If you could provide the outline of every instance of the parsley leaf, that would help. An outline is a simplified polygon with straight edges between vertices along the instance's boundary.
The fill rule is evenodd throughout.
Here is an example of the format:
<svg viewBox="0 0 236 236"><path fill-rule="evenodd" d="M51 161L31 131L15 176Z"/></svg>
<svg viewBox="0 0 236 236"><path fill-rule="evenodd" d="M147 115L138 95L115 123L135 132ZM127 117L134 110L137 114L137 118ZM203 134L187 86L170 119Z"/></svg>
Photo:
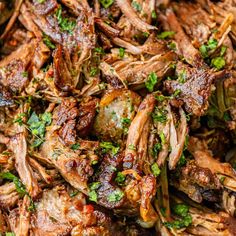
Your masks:
<svg viewBox="0 0 236 236"><path fill-rule="evenodd" d="M45 34L44 33L43 40L43 41L48 48L51 49L55 49L56 47L51 41L49 37L50 36L48 36Z"/></svg>
<svg viewBox="0 0 236 236"><path fill-rule="evenodd" d="M154 121L154 122L158 122L165 123L167 120L167 111L163 109L160 109L156 107L153 113L152 112L152 117Z"/></svg>
<svg viewBox="0 0 236 236"><path fill-rule="evenodd" d="M78 150L80 148L80 144L78 143L76 143L70 146L72 147L69 147L73 150Z"/></svg>
<svg viewBox="0 0 236 236"><path fill-rule="evenodd" d="M153 92L154 88L155 84L156 86L157 80L157 75L153 72L149 74L147 79L145 83L145 85L149 92Z"/></svg>
<svg viewBox="0 0 236 236"><path fill-rule="evenodd" d="M118 152L120 148L118 145L117 147L115 146L110 142L101 142L100 145L101 149L102 148L104 153L111 151L112 155L116 155Z"/></svg>
<svg viewBox="0 0 236 236"><path fill-rule="evenodd" d="M114 190L111 194L109 194L107 199L108 199L109 202L117 202L121 200L124 196L124 193L119 189Z"/></svg>
<svg viewBox="0 0 236 236"><path fill-rule="evenodd" d="M101 183L99 182L95 182L91 183L89 188L90 190L88 194L90 202L91 201L97 202L97 195L96 190L100 187Z"/></svg>
<svg viewBox="0 0 236 236"><path fill-rule="evenodd" d="M101 3L104 8L107 8L111 6L114 2L114 0L99 0L100 4Z"/></svg>
<svg viewBox="0 0 236 236"><path fill-rule="evenodd" d="M151 165L151 170L154 176L156 177L160 175L161 171L158 165L156 164L158 163L155 163Z"/></svg>
<svg viewBox="0 0 236 236"><path fill-rule="evenodd" d="M142 11L142 7L141 6L138 2L134 1L132 1L132 6L136 11L141 12Z"/></svg>
<svg viewBox="0 0 236 236"><path fill-rule="evenodd" d="M211 65L217 69L218 70L219 70L223 69L226 63L224 58L222 57L216 57L211 60Z"/></svg>
<svg viewBox="0 0 236 236"><path fill-rule="evenodd" d="M122 58L124 57L125 53L125 49L123 48L119 48L119 57Z"/></svg>
<svg viewBox="0 0 236 236"><path fill-rule="evenodd" d="M62 16L62 10L61 5L57 10L55 14L57 18L59 26L62 31L66 31L70 33L71 34L74 29L76 25L76 21L72 20L71 20L68 18Z"/></svg>
<svg viewBox="0 0 236 236"><path fill-rule="evenodd" d="M164 39L173 37L175 33L174 31L165 31L157 35L157 38L160 39Z"/></svg>
<svg viewBox="0 0 236 236"><path fill-rule="evenodd" d="M116 178L115 177L115 182L116 182L120 185L122 185L125 180L126 176L123 174L121 173L123 172L118 172Z"/></svg>

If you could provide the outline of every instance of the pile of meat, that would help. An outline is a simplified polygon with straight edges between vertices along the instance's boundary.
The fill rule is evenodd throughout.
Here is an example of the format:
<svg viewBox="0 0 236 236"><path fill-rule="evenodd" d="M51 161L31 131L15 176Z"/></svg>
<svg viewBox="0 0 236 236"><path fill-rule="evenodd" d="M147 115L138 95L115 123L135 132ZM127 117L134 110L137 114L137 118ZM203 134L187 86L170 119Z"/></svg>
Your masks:
<svg viewBox="0 0 236 236"><path fill-rule="evenodd" d="M221 236L236 235L235 221L236 209L236 112L236 0L198 0L194 1L142 0L2 0L0 4L0 235L13 236L53 236L70 235L74 236L141 235L208 235Z"/></svg>

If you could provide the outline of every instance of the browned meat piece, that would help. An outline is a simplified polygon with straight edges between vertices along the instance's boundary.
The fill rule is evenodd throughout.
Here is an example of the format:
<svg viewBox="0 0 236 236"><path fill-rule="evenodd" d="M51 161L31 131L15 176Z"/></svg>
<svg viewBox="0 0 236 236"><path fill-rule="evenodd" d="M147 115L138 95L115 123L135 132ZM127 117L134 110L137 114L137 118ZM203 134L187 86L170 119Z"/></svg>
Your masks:
<svg viewBox="0 0 236 236"><path fill-rule="evenodd" d="M173 3L172 5L174 9L175 13L178 18L179 21L187 34L192 38L193 42L197 48L202 44L208 41L208 39L212 32L211 32L216 26L216 24L208 13L208 12L201 8L200 4L196 3L182 2L178 2L180 3Z"/></svg>
<svg viewBox="0 0 236 236"><path fill-rule="evenodd" d="M135 113L140 102L140 97L135 93L129 90L121 89L117 90L113 90L103 96L100 102L99 112L95 120L94 128L95 134L99 136L104 140L117 140L117 141L121 139L124 133L124 128L127 127L134 117ZM126 120L126 124L124 120Z"/></svg>
<svg viewBox="0 0 236 236"><path fill-rule="evenodd" d="M91 130L92 126L93 126L94 120L96 113L96 109L99 103L99 99L90 97L86 97L85 100L80 103L78 111L78 121L76 127L77 130L80 137L84 137L88 135Z"/></svg>
<svg viewBox="0 0 236 236"><path fill-rule="evenodd" d="M0 209L0 233L2 233L2 234L6 232L9 232L10 230L7 223L7 217Z"/></svg>
<svg viewBox="0 0 236 236"><path fill-rule="evenodd" d="M150 224L154 224L156 221L158 217L158 216L154 209L152 205L152 201L156 193L156 178L153 176L144 176L141 181L140 185L141 193L140 216L141 215L143 221L148 223Z"/></svg>
<svg viewBox="0 0 236 236"><path fill-rule="evenodd" d="M65 144L69 146L70 145L74 144L76 141L76 129L75 131L76 125L76 121L74 120L70 120L66 122L59 131L59 133L58 133L62 140Z"/></svg>
<svg viewBox="0 0 236 236"><path fill-rule="evenodd" d="M71 72L71 69L66 60L63 54L68 54L65 50L64 53L61 45L58 45L54 55L54 64L53 62L54 68L54 78L55 76L54 82L57 88L62 91L67 92L72 90L76 85L73 81L73 80L70 70Z"/></svg>
<svg viewBox="0 0 236 236"><path fill-rule="evenodd" d="M174 93L175 91L179 91L179 96L178 94L179 99L184 101L185 109L190 113L200 116L204 114L208 107L208 100L211 93L211 86L215 77L215 76L210 70L192 68L186 65L181 62L178 62L176 70L178 75L184 73L185 78L185 82L180 82L176 80L165 81L165 86L169 93Z"/></svg>
<svg viewBox="0 0 236 236"><path fill-rule="evenodd" d="M129 1L125 0L117 0L117 3L123 13L134 27L135 27L139 30L143 32L147 32L151 30L155 30L156 28L156 27L149 24L139 18L135 11L132 7Z"/></svg>
<svg viewBox="0 0 236 236"><path fill-rule="evenodd" d="M45 190L42 197L38 203L36 203L36 209L31 218L32 228L34 235L46 235L50 236L57 235L66 235L70 234L75 236L84 235L112 235L114 228L118 228L112 224L111 218L100 210L96 210L92 205L86 205L85 199L83 194L78 193L75 197L71 198L63 186L59 186L51 190ZM119 235L119 231L115 232Z"/></svg>
<svg viewBox="0 0 236 236"><path fill-rule="evenodd" d="M0 107L8 106L13 105L13 101L11 97L11 95L4 86L3 87L0 83Z"/></svg>
<svg viewBox="0 0 236 236"><path fill-rule="evenodd" d="M20 198L19 194L16 191L16 189L14 183L7 183L5 184L0 186L0 207L4 209L11 209L16 206L18 201Z"/></svg>
<svg viewBox="0 0 236 236"><path fill-rule="evenodd" d="M154 108L156 101L155 97L151 94L150 94L146 96L146 97L140 105L138 109L138 111L131 124L128 131L128 135L126 143L125 156L123 165L124 169L140 168L140 161L137 155L138 146L141 135L146 123L147 123Z"/></svg>
<svg viewBox="0 0 236 236"><path fill-rule="evenodd" d="M60 112L57 106L55 114L51 132L49 130L46 134L46 140L42 145L40 154L45 158L51 160L56 168L65 179L67 181L74 187L87 194L88 190L87 182L90 176L92 176L94 171L91 163L99 158L93 153L98 147L98 142L87 142L82 140L78 140L78 150L74 150L66 146L61 142L57 132L53 130L54 129L59 127L55 124L60 124L63 119L66 120L68 117L68 113L65 113L64 116L59 117L57 116ZM62 107L64 105L59 105Z"/></svg>
<svg viewBox="0 0 236 236"><path fill-rule="evenodd" d="M212 189L219 189L220 187L220 183L217 177L213 174L209 168L203 168L198 166L193 162L189 162L188 165L181 170L182 176L183 178L187 180L191 183L195 183L199 185L199 186L206 187Z"/></svg>
<svg viewBox="0 0 236 236"><path fill-rule="evenodd" d="M39 15L45 15L49 13L55 9L58 5L56 0L47 0L42 2L42 3L36 0L33 0L33 4L35 13Z"/></svg>
<svg viewBox="0 0 236 236"><path fill-rule="evenodd" d="M35 178L32 170L27 160L27 145L25 136L23 133L19 133L12 137L11 138L9 144L9 148L11 149L15 156L15 166L18 173L29 194L34 198L38 195L40 191L41 191L36 178Z"/></svg>
<svg viewBox="0 0 236 236"><path fill-rule="evenodd" d="M78 116L78 110L76 106L77 103L75 99L73 98L67 98L69 99L64 99L60 105L54 109L53 116L53 117L55 124L56 125L60 126L64 124L67 120L74 119Z"/></svg>
<svg viewBox="0 0 236 236"><path fill-rule="evenodd" d="M17 235L28 236L29 231L30 227L30 217L31 213L28 209L30 205L30 200L28 196L25 196L22 201L19 202L19 206L20 207L16 208L10 212L9 219L11 230L13 232Z"/></svg>
<svg viewBox="0 0 236 236"><path fill-rule="evenodd" d="M199 203L203 201L203 199L210 201L217 202L219 201L218 191L220 190L221 186L220 182L218 178L215 174L211 172L210 168L203 168L197 165L194 161L190 161L187 165L187 166L182 168L179 180L177 180L174 176L172 184L176 187L181 191L182 191L186 194L193 200Z"/></svg>
<svg viewBox="0 0 236 236"><path fill-rule="evenodd" d="M116 170L120 168L122 163L123 155L122 153L114 156L112 158L108 155L105 156L96 174L94 174L98 176L97 177L94 181L99 181L100 185L97 191L96 190L98 197L98 204L99 204L109 209L119 208L124 205L125 199L124 197L123 197L117 200L110 200L109 197L110 196L116 192L122 192L122 190L117 186L113 183L114 179L116 175Z"/></svg>
<svg viewBox="0 0 236 236"><path fill-rule="evenodd" d="M174 13L171 9L169 9L166 11L166 15L163 20L165 25L167 24L169 25L169 29L175 32L175 33L174 37L178 45L178 51L185 59L188 63L194 66L199 67L204 66L204 63L199 51L193 46L188 37L184 32Z"/></svg>

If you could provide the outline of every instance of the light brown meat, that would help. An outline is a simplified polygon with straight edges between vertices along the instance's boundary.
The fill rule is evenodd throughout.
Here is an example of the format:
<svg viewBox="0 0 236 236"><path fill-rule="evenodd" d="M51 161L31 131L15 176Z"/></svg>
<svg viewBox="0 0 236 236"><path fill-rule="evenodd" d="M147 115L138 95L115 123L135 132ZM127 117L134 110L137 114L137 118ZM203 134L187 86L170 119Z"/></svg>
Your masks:
<svg viewBox="0 0 236 236"><path fill-rule="evenodd" d="M27 190L30 195L34 198L38 195L40 191L41 191L36 178L35 178L32 170L28 162L27 158L27 146L26 139L24 133L19 133L12 137L11 138L9 144L9 148L11 149L15 156L15 166L21 180L26 187Z"/></svg>

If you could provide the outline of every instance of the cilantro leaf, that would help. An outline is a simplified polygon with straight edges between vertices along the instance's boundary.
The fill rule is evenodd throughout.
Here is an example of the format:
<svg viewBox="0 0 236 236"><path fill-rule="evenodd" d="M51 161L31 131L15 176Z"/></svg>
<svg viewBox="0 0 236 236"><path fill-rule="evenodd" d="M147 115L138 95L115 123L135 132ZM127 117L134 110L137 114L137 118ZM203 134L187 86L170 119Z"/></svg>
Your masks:
<svg viewBox="0 0 236 236"><path fill-rule="evenodd" d="M104 8L107 8L111 6L114 2L114 0L99 0L100 4L101 3Z"/></svg>
<svg viewBox="0 0 236 236"><path fill-rule="evenodd" d="M156 164L158 163L155 163L151 165L151 170L154 176L156 177L160 175L161 171L158 165Z"/></svg>

